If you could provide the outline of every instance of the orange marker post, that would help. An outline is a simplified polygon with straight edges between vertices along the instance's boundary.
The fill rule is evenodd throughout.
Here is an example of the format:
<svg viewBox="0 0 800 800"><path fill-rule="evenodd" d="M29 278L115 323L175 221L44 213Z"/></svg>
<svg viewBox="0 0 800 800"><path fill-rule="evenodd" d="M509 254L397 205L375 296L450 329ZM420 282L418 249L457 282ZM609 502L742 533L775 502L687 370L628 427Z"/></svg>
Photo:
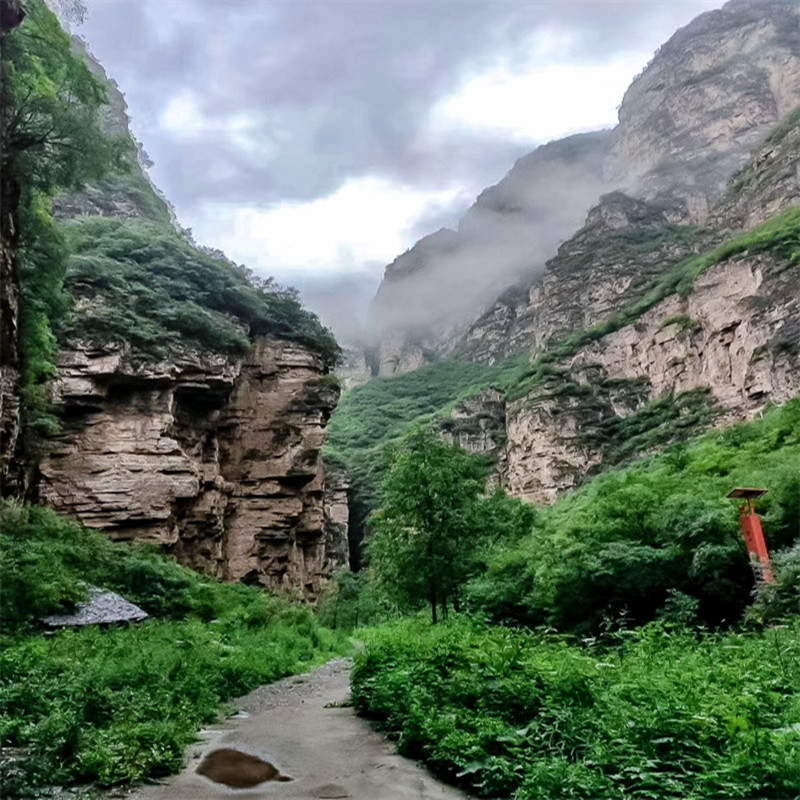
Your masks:
<svg viewBox="0 0 800 800"><path fill-rule="evenodd" d="M767 492L767 489L759 488L735 488L726 496L730 498L745 499L746 503L739 505L740 524L757 584L762 583L775 584L775 579L771 567L767 548L760 519L755 511L753 501Z"/></svg>

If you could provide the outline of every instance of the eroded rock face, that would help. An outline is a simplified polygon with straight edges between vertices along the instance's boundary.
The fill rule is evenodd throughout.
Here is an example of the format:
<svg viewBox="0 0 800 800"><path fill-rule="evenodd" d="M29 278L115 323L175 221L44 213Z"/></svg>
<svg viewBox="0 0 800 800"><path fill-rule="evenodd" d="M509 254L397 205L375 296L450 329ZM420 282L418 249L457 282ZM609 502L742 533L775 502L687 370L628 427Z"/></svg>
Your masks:
<svg viewBox="0 0 800 800"><path fill-rule="evenodd" d="M468 398L456 404L448 417L439 422L439 433L448 441L456 443L467 452L488 457L494 462L494 469L488 484L489 491L505 484L507 466L506 459L506 404L502 392L493 388L488 388L475 397Z"/></svg>
<svg viewBox="0 0 800 800"><path fill-rule="evenodd" d="M422 239L388 266L371 308L371 330L378 354L377 374L387 376L417 369L429 361L431 353L446 354L458 343L468 322L476 317L493 299L523 276L538 273L563 240L579 227L589 209L607 188L601 168L610 146L610 132L603 131L573 136L544 145L518 161L498 184L485 190L462 218L457 231L443 229Z"/></svg>
<svg viewBox="0 0 800 800"><path fill-rule="evenodd" d="M324 573L331 574L350 566L350 549L348 536L349 520L349 506L348 501L350 484L346 471L343 466L332 464L326 466L325 477L324 510L326 540Z"/></svg>
<svg viewBox="0 0 800 800"><path fill-rule="evenodd" d="M561 269L568 259L573 265L609 240L609 233L632 231L659 216L663 225L707 225L711 211L724 195L730 180L779 121L800 103L800 4L795 0L732 0L722 8L699 16L665 43L624 95L616 128L591 142L573 137L546 145L520 161L498 185L485 191L463 219L457 235L427 237L388 267L372 309L380 319L387 319L388 299L399 299L396 308L429 309L424 330L401 314L379 329L385 374L417 368L418 363L462 347L466 357L491 363L529 349L539 353L553 334L574 331L614 311L639 289L648 274L703 243L664 238L664 248L651 247L639 265L631 250L616 263L611 252L605 253L596 280L586 281L583 273ZM762 158L774 158L788 186L797 179L797 167L768 152ZM455 316L453 302L461 313L459 330L430 321ZM757 223L758 214L742 214L737 231ZM776 207L786 195L774 179L771 198ZM434 240L450 248L445 255L430 252ZM579 231L566 245L572 251L555 256L558 245ZM763 219L775 212L765 195ZM613 193L597 203L603 191Z"/></svg>
<svg viewBox="0 0 800 800"><path fill-rule="evenodd" d="M704 222L710 208L723 194L730 176L748 159L751 150L765 137L771 127L800 103L800 5L794 0L732 0L721 9L705 13L671 37L625 93L607 171L610 184L648 200L659 199L676 205L676 221Z"/></svg>
<svg viewBox="0 0 800 800"><path fill-rule="evenodd" d="M171 363L134 368L122 352L79 349L61 352L56 392L64 423L63 435L41 466L40 496L57 510L118 539L154 542L172 551L183 564L224 579L299 591L312 598L326 574L326 530L323 505L324 479L321 456L325 425L338 398L338 387L326 375L320 358L297 344L262 337L241 361L231 362L221 357L188 355Z"/></svg>
<svg viewBox="0 0 800 800"><path fill-rule="evenodd" d="M800 393L800 269L770 254L739 257L714 266L696 279L694 292L685 298L673 294L630 324L587 345L562 364L555 394L547 384L508 404L508 454L507 483L510 493L536 503L551 503L560 493L579 484L599 463L609 464L607 449L625 444L613 441L616 420L632 416L658 399L707 396L705 421L734 421L749 418L767 403L781 404ZM677 409L677 426L690 411L688 406ZM603 442L601 432L607 431L610 441Z"/></svg>

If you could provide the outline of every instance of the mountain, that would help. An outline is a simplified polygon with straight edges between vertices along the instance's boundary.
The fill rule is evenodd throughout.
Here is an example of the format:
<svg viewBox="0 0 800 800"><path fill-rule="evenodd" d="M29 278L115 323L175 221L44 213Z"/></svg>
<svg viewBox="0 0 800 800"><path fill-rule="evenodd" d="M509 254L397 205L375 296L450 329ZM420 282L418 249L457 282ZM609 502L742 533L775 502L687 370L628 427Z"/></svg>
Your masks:
<svg viewBox="0 0 800 800"><path fill-rule="evenodd" d="M491 344L479 341L487 318L522 318L504 353L537 348L555 330L574 330L636 294L649 276L704 242L693 242L689 226L704 226L731 178L771 129L800 103L800 6L793 0L732 0L721 9L703 14L664 43L625 94L615 130L549 143L518 162L501 183L483 193L455 231L441 231L421 241L389 265L372 307L376 375L392 375L461 349L466 342L468 352L490 353ZM586 227L569 244L576 253L594 245L591 228L603 225L630 232L661 231L661 250L628 267L607 263L614 285L593 279L567 285L545 263L584 222ZM569 313L559 322L565 300L585 315L584 323ZM414 308L412 318L398 314L396 308ZM682 226L673 238L667 234L669 225ZM602 194L612 194L596 207Z"/></svg>
<svg viewBox="0 0 800 800"><path fill-rule="evenodd" d="M24 316L37 322L33 334L12 324L11 339L21 343L28 365L28 376L4 372L3 391L26 416L12 420L18 434L4 438L4 464L26 465L27 480L4 482L4 494L34 498L112 538L155 543L201 573L315 596L327 576L348 561L346 527L340 517L341 480L326 497L321 451L325 426L339 396L338 384L329 371L339 351L333 336L301 305L295 293L257 278L219 252L200 248L176 224L173 210L146 174L147 157L131 135L124 96L77 39L69 42L43 3L31 0L21 27L38 26L57 42L49 52L105 102L82 118L98 142L122 154L116 166L54 196L39 200L48 238L44 241L64 263L63 270L44 275L24 248L13 254ZM28 39L9 39L22 71L26 66ZM50 306L35 294L43 286L50 294Z"/></svg>
<svg viewBox="0 0 800 800"><path fill-rule="evenodd" d="M578 142L582 167L589 167L580 219L560 244L546 239L553 253L498 295L485 294L482 311L437 320L432 315L407 326L395 319L383 328L371 353L372 380L347 391L330 425L331 451L353 475L351 543L356 546L381 476L380 448L416 420L432 418L444 436L495 461L495 484L532 503L548 503L600 472L694 436L708 428L748 418L800 394L800 2L750 2L736 1L698 18L663 46L626 94L615 131L549 144L517 164L499 185L483 194L467 218L495 197L498 214L509 209L536 229L559 217L560 209L549 206L539 181L545 166L552 179L579 162L569 147ZM428 237L390 265L373 307L382 310L408 290L404 305L425 308L423 300L412 302L414 291L448 296L443 253L458 253L457 263L466 263L471 252L462 229ZM534 247L529 239L509 237L505 247L519 265ZM477 279L485 287L499 271L477 248L475 261L490 275ZM461 275L465 283L480 269ZM523 194L530 204L513 204Z"/></svg>

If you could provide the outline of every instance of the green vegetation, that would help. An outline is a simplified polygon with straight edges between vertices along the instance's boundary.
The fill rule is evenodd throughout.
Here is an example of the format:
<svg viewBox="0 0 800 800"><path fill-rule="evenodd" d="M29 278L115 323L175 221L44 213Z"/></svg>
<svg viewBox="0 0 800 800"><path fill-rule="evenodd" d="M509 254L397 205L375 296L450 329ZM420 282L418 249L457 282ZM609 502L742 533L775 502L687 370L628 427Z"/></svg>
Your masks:
<svg viewBox="0 0 800 800"><path fill-rule="evenodd" d="M484 627L461 620L433 627L413 619L363 633L367 648L357 656L352 682L356 709L376 719L397 740L400 752L425 761L435 772L482 795L528 800L643 798L686 800L727 797L789 798L800 785L800 626L798 622L756 634L697 634L660 622L636 630L580 642L552 634Z"/></svg>
<svg viewBox="0 0 800 800"><path fill-rule="evenodd" d="M510 399L518 399L532 392L539 384L548 366L562 361L574 354L582 347L630 324L667 297L673 294L687 295L692 292L695 279L709 268L725 260L747 252L752 254L768 252L786 261L788 265L796 265L800 260L800 207L792 207L783 213L754 228L731 239L705 254L687 259L664 273L636 303L597 326L574 334L563 341L550 346L547 352L520 375L516 383L509 388L508 395Z"/></svg>
<svg viewBox="0 0 800 800"><path fill-rule="evenodd" d="M332 334L323 327L316 316L303 309L294 290L276 288L271 280L259 281L247 269L235 265L219 254L200 250L168 226L147 221L90 217L72 222L65 227L71 254L66 285L74 296L88 301L62 333L101 342L129 342L140 359L159 358L176 349L191 347L226 354L244 353L252 336L268 333L302 343L321 353L331 363L340 352Z"/></svg>
<svg viewBox="0 0 800 800"><path fill-rule="evenodd" d="M767 144L777 145L792 131L800 126L800 105L786 115L773 130L766 139Z"/></svg>
<svg viewBox="0 0 800 800"><path fill-rule="evenodd" d="M365 529L368 515L375 508L379 484L385 471L386 461L383 451L386 444L397 439L415 422L426 423L436 415L444 414L458 401L474 395L491 386L503 390L512 383L526 362L518 357L496 366L454 361L441 361L395 377L375 378L344 393L328 427L328 443L325 450L325 460L334 460L346 467L352 488L350 498L351 525L360 530Z"/></svg>
<svg viewBox="0 0 800 800"><path fill-rule="evenodd" d="M460 400L474 395L491 385L501 389L511 382L523 363L519 360L512 360L502 365L494 366L465 362L441 361L398 376L377 378L350 390L343 396L329 427L329 445L336 454L343 456L387 442L402 433L411 422L436 413Z"/></svg>
<svg viewBox="0 0 800 800"><path fill-rule="evenodd" d="M29 426L52 430L55 420L48 414L46 383L53 375L56 345L51 322L62 317L68 304L62 288L67 253L61 234L52 217L50 203L55 193L101 176L113 168L122 168L128 142L106 139L98 128L98 110L106 99L104 86L93 76L83 60L71 52L69 38L42 0L26 0L23 5L27 15L20 26L3 35L0 71L0 181L2 188L0 230L4 246L16 262L21 292L21 337L24 405ZM15 280L14 274L3 278Z"/></svg>
<svg viewBox="0 0 800 800"><path fill-rule="evenodd" d="M666 396L650 402L628 416L620 417L612 413L597 422L588 423L580 429L580 438L584 443L600 450L602 457L601 466L604 470L672 443L687 440L709 426L715 417L716 406L712 393L706 389L696 389L673 396Z"/></svg>
<svg viewBox="0 0 800 800"><path fill-rule="evenodd" d="M257 686L315 665L344 650L344 640L316 625L311 612L248 586L223 584L203 578L151 551L110 543L102 534L85 529L43 508L5 505L0 510L0 610L3 622L0 693L0 741L3 747L20 748L21 761L8 760L1 780L5 796L36 796L40 787L93 781L105 786L169 774L181 767L184 748L195 739L199 727L215 720L225 702ZM44 637L34 625L41 615L67 610L86 593L85 582L119 591L153 615L141 625L66 630Z"/></svg>
<svg viewBox="0 0 800 800"><path fill-rule="evenodd" d="M426 602L430 604L433 624L437 622L438 610L447 618L450 602L458 612L460 594L468 577L478 571L482 555L501 537L512 537L528 530L532 522L532 509L500 492L489 498L480 495L485 483L485 469L479 459L466 453L456 444L446 444L432 428L417 427L391 453L392 463L381 484L380 507L369 520L372 533L368 546L370 568L379 587L401 607Z"/></svg>
<svg viewBox="0 0 800 800"><path fill-rule="evenodd" d="M773 553L793 545L800 516L800 400L796 400L756 421L705 435L689 444L677 444L659 456L637 462L626 469L602 475L552 506L538 511L530 536L494 555L484 576L472 582L467 593L471 608L497 622L552 626L558 629L592 633L609 624L641 624L662 615L678 599L692 609L691 621L715 626L737 624L751 598L752 580L738 525L736 505L724 496L736 485L765 486L771 490L759 503L769 548Z"/></svg>

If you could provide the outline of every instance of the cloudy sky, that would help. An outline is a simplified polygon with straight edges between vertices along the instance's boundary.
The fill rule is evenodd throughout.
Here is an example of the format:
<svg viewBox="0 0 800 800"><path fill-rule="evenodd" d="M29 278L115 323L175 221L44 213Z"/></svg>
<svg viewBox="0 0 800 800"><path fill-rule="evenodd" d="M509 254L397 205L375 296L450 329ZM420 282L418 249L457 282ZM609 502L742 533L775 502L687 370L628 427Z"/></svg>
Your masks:
<svg viewBox="0 0 800 800"><path fill-rule="evenodd" d="M136 134L155 163L151 175L175 206L182 225L192 228L197 240L284 282L305 286L342 280L362 286L365 272L377 281L385 265L423 235L455 222L481 189L499 180L518 157L542 143L569 133L613 126L624 90L662 42L697 15L723 3L716 0L280 0L84 0L89 13L78 31L126 95Z"/></svg>

